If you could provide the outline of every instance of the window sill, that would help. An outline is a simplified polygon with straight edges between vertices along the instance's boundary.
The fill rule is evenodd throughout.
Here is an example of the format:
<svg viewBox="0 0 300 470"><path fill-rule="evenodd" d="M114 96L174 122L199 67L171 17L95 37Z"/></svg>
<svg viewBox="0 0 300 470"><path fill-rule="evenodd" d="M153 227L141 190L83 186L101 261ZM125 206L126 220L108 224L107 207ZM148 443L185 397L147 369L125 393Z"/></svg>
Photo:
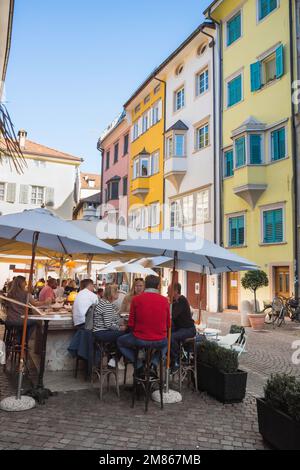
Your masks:
<svg viewBox="0 0 300 470"><path fill-rule="evenodd" d="M224 112L228 111L235 108L237 106L244 102L244 97L242 100L230 106L227 105L224 110Z"/></svg>
<svg viewBox="0 0 300 470"><path fill-rule="evenodd" d="M248 248L248 246L246 245L238 245L232 246L228 245L224 247L227 249L239 249Z"/></svg>
<svg viewBox="0 0 300 470"><path fill-rule="evenodd" d="M278 245L287 245L287 243L285 240L284 242L280 242L264 243L259 243L259 245L260 247L264 247Z"/></svg>
<svg viewBox="0 0 300 470"><path fill-rule="evenodd" d="M261 86L262 87L258 90L252 91L252 93L254 93L258 94L269 88L277 83L282 79L285 74L282 77L276 78L269 82Z"/></svg>
<svg viewBox="0 0 300 470"><path fill-rule="evenodd" d="M210 146L211 148L211 144L208 145L204 147L199 149L195 149L193 152L193 154L196 154L205 150L209 148Z"/></svg>

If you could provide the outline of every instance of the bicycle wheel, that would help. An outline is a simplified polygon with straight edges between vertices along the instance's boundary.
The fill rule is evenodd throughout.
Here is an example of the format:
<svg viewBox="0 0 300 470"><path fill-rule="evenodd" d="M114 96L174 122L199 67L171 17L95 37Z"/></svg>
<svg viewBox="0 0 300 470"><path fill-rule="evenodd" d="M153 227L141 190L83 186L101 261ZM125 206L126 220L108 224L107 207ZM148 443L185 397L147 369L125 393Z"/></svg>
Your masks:
<svg viewBox="0 0 300 470"><path fill-rule="evenodd" d="M277 322L277 325L280 318L280 315L284 306L283 300L279 297L275 297L272 302L272 310L271 323L272 323L274 327Z"/></svg>
<svg viewBox="0 0 300 470"><path fill-rule="evenodd" d="M277 325L279 327L285 322L286 308L287 307L282 307L282 309L280 313L278 318Z"/></svg>

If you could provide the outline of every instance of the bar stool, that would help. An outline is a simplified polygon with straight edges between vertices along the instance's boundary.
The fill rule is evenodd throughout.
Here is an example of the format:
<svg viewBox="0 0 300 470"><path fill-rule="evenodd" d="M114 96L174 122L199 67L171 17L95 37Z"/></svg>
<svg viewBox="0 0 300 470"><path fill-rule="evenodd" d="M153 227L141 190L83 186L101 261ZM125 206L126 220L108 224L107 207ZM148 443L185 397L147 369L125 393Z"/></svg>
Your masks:
<svg viewBox="0 0 300 470"><path fill-rule="evenodd" d="M179 388L180 394L182 389L182 384L186 377L188 379L188 387L194 378L194 386L196 391L198 391L197 372L197 345L196 336L192 338L188 338L185 340L180 342L179 368Z"/></svg>
<svg viewBox="0 0 300 470"><path fill-rule="evenodd" d="M133 385L132 402L131 407L133 408L135 404L135 399L137 395L138 386L142 387L144 394L145 408L145 412L148 412L148 407L150 395L154 386L157 384L159 385L160 397L160 401L161 409L163 409L163 384L164 386L163 377L163 357L161 349L155 349L148 347L142 346L144 347L136 347L135 352L135 357L133 377ZM153 356L155 352L159 352L159 377L155 377L151 376L151 364ZM141 349L145 350L144 374L139 375L137 365L139 352Z"/></svg>
<svg viewBox="0 0 300 470"><path fill-rule="evenodd" d="M13 365L17 364L20 356L21 351L21 347L20 336L22 333L22 329L20 326L16 326L13 322L7 320L3 322L5 327L4 333L3 340L5 344L6 356L6 364L4 364L3 370L6 371L6 366L10 360L11 366L11 370L12 370ZM27 370L28 356L28 338L26 338L25 347L25 367Z"/></svg>
<svg viewBox="0 0 300 470"><path fill-rule="evenodd" d="M78 355L76 355L75 362L74 374L74 378L77 378L80 362L84 363L83 364L84 369L84 373L85 381L87 381L89 376L88 367L88 361Z"/></svg>
<svg viewBox="0 0 300 470"><path fill-rule="evenodd" d="M99 397L101 401L103 397L103 384L106 377L107 381L107 391L109 391L110 383L110 376L113 375L115 379L116 385L116 393L118 397L120 397L119 384L119 373L117 353L116 347L110 343L94 339L94 363L96 363L96 356L98 352L99 358L98 365L94 365L92 369L92 385L94 382L94 374L97 375L99 382L100 386L99 391L100 389ZM112 367L108 366L109 359L115 358L116 367Z"/></svg>

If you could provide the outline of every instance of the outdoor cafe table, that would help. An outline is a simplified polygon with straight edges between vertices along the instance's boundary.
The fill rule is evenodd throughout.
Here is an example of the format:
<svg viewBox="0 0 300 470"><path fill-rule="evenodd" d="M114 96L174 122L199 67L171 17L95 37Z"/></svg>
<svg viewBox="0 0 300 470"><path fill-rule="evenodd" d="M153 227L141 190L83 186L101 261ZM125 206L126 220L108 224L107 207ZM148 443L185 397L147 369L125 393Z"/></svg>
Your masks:
<svg viewBox="0 0 300 470"><path fill-rule="evenodd" d="M221 334L221 330L212 328L204 328L200 325L197 325L196 323L196 328L198 332L203 334L206 336L211 337L215 337Z"/></svg>

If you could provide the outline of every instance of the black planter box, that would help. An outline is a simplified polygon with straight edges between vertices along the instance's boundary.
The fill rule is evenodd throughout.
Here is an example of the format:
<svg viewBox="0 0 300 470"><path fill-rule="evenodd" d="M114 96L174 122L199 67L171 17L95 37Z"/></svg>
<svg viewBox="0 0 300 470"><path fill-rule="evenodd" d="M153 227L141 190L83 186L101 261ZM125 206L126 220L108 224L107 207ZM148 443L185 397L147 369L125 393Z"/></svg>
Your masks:
<svg viewBox="0 0 300 470"><path fill-rule="evenodd" d="M257 398L257 407L259 431L262 435L265 441L267 441L273 448L280 450L300 450L300 422L295 421L290 417L284 413L269 406L263 399Z"/></svg>
<svg viewBox="0 0 300 470"><path fill-rule="evenodd" d="M197 364L198 385L199 389L207 392L218 400L224 403L237 403L243 401L246 393L247 372L240 370L234 373L226 373L207 365L200 363Z"/></svg>

